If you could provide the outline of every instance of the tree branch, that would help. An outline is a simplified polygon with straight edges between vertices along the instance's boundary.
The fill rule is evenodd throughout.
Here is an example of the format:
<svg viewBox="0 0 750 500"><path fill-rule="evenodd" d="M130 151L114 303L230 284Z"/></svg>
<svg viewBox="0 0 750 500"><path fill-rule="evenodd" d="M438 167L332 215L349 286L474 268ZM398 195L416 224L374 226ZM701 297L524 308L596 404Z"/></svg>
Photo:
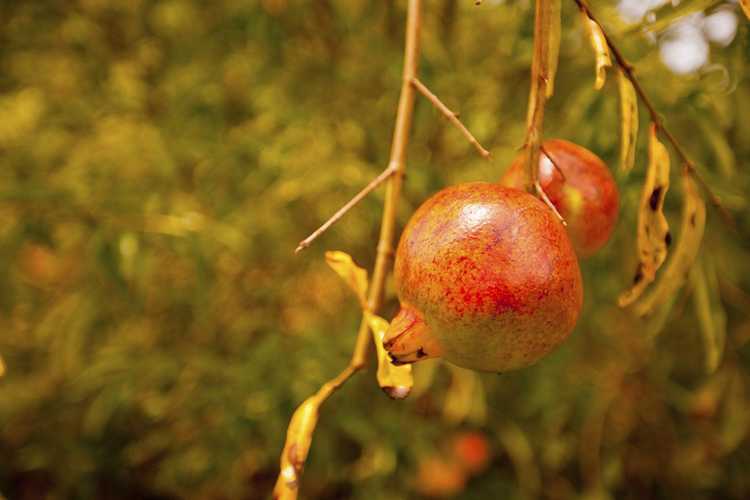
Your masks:
<svg viewBox="0 0 750 500"><path fill-rule="evenodd" d="M648 110L651 121L662 134L670 143L688 172L707 194L712 205L718 209L723 219L732 228L736 227L731 215L721 202L719 197L712 191L710 187L697 170L695 163L690 159L685 151L674 135L665 126L662 118L656 110L653 104L635 75L634 68L624 57L612 40L605 28L593 13L584 0L574 0L580 9L594 22L600 27L608 46L618 65L632 84L639 98Z"/></svg>
<svg viewBox="0 0 750 500"><path fill-rule="evenodd" d="M482 157L486 159L490 159L491 153L485 149L463 124L458 117L458 114L452 111L432 92L417 78L413 78L412 83L419 92L423 95L450 121L459 129L468 140L477 150Z"/></svg>
<svg viewBox="0 0 750 500"><path fill-rule="evenodd" d="M309 246L316 239L336 222L342 218L346 213L358 203L368 194L376 188L397 170L390 164L385 170L375 178L349 201L344 205L317 229L306 238L299 243L294 252L298 253Z"/></svg>
<svg viewBox="0 0 750 500"><path fill-rule="evenodd" d="M384 286L393 246L395 230L395 219L405 165L406 153L414 108L415 90L411 82L416 78L419 54L419 37L421 22L421 0L409 0L408 8L402 84L391 151L387 177L388 181L375 265L367 300L368 310L375 313L381 305ZM299 490L299 479L310 445L320 406L353 375L364 367L369 345L368 319L363 315L352 356L346 368L335 377L321 387L319 391L301 404L292 417L287 433L287 438L280 460L280 472L273 493L275 500L296 500Z"/></svg>

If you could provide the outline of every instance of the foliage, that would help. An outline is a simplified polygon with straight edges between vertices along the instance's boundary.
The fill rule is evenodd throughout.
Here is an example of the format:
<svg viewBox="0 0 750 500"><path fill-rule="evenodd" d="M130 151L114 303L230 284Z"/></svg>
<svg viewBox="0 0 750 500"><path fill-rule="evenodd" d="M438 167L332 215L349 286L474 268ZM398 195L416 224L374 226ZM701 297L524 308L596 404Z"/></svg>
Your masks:
<svg viewBox="0 0 750 500"><path fill-rule="evenodd" d="M386 166L400 79L404 23L404 2L364 0L164 0L48 0L0 4L0 275L0 355L6 370L0 381L0 492L10 498L267 498L274 483L289 418L295 408L348 362L361 308L324 259L325 249L342 249L367 268L374 261L383 190L377 190L298 257L295 245ZM610 2L591 3L615 36L657 106L737 221L730 230L710 207L699 266L669 303L644 321L615 305L637 265L636 218L647 162L647 117L643 112L633 171L618 174L623 207L614 240L598 255L582 263L586 290L583 318L568 343L532 368L512 373L468 376L432 361L415 367L415 389L407 401L390 401L376 385L373 362L323 407L303 479L303 498L404 499L436 491L423 486L425 464L449 452L449 436L466 427L482 432L490 445L491 463L469 480L453 482L458 498L586 497L741 498L750 496L750 318L750 278L747 163L750 158L750 31L744 19L732 44L711 49L712 66L692 76L674 76L662 63L652 37L627 28ZM425 99L417 102L399 228L422 200L441 187L461 181L498 179L524 140L534 3L442 0L425 5L420 76L494 155L489 163ZM611 73L600 92L592 88L593 57L573 2L563 2L560 59L554 93L545 112L545 136L570 139L596 152L616 171L620 156L618 81ZM681 191L670 189L663 208L671 228L680 228ZM390 318L397 304L390 285L382 317Z"/></svg>

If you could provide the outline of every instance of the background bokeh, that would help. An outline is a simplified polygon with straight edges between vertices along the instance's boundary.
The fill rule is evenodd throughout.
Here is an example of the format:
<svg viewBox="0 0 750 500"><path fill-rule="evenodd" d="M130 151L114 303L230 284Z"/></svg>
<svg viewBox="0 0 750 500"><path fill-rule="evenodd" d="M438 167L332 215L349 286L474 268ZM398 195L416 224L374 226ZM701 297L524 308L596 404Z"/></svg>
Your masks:
<svg viewBox="0 0 750 500"><path fill-rule="evenodd" d="M296 406L347 363L359 320L358 304L322 258L325 249L345 250L366 268L373 263L384 192L375 191L299 257L292 254L295 245L383 169L387 161L400 80L406 2L399 0L41 0L0 2L0 348L5 373L0 380L0 494L9 499L66 498L269 499L289 417ZM750 283L748 185L750 181L750 29L737 4L722 1L654 34L631 26L669 16L671 4L650 13L603 0L591 4L614 36L669 124L736 219L736 230L729 230L711 209L703 252L688 284L660 317L643 324L614 305L635 269L635 216L646 156L642 131L636 171L621 179L622 211L614 238L600 254L582 263L586 288L584 314L573 336L562 348L532 368L499 376L458 371L435 361L416 366L416 392L403 402L390 401L376 386L372 366L351 381L324 406L302 483L303 499L407 499L436 494L461 498L748 498L750 494ZM533 14L530 1L437 0L425 2L421 79L451 107L495 157L490 163L480 158L463 137L422 98L417 104L398 228L421 201L441 187L461 181L498 179L523 140ZM593 58L573 2L563 2L564 28L556 93L549 103L544 132L583 144L616 168L619 132L618 97L613 74L601 93L593 90ZM727 338L718 370L706 371L706 339L723 337ZM673 228L678 228L681 197L676 175L665 206ZM389 283L383 316L392 315L396 303ZM705 48L702 60L678 43Z"/></svg>

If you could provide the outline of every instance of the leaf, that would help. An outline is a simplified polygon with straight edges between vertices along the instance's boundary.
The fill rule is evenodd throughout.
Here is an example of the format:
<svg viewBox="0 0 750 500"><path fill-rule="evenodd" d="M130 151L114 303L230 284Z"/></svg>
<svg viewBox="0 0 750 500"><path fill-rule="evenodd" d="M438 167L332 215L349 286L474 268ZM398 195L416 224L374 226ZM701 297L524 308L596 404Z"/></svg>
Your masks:
<svg viewBox="0 0 750 500"><path fill-rule="evenodd" d="M347 253L339 251L326 251L325 258L327 263L347 284L355 293L363 310L368 310L366 296L368 285L367 271L356 265L351 257Z"/></svg>
<svg viewBox="0 0 750 500"><path fill-rule="evenodd" d="M705 202L701 196L695 183L688 173L682 173L682 184L684 196L680 236L665 269L651 292L635 305L635 312L640 316L650 315L656 307L668 301L677 290L683 285L699 251L705 228L706 214Z"/></svg>
<svg viewBox="0 0 750 500"><path fill-rule="evenodd" d="M290 421L287 432L286 441L281 455L280 466L280 473L274 489L274 499L296 499L299 482L299 477L310 449L313 433L317 423L320 405L322 401L318 393L306 399L295 411Z"/></svg>
<svg viewBox="0 0 750 500"><path fill-rule="evenodd" d="M739 3L748 20L750 20L750 0L739 0Z"/></svg>
<svg viewBox="0 0 750 500"><path fill-rule="evenodd" d="M703 11L722 2L718 0L684 0L676 6L671 2L667 2L661 7L650 12L645 19L656 19L652 22L640 22L626 30L624 34L631 34L640 31L660 32L667 28L681 18L690 14Z"/></svg>
<svg viewBox="0 0 750 500"><path fill-rule="evenodd" d="M639 127L637 97L633 85L622 70L618 69L617 74L620 99L621 123L620 166L620 170L625 173L630 172L635 162L636 145Z"/></svg>
<svg viewBox="0 0 750 500"><path fill-rule="evenodd" d="M546 89L546 95L549 99L554 93L554 87L559 58L559 54L561 39L561 0L550 0L549 10L550 20L550 30L547 36L548 42L548 69Z"/></svg>
<svg viewBox="0 0 750 500"><path fill-rule="evenodd" d="M0 357L0 377L4 376L6 370L5 365L5 364L2 357Z"/></svg>
<svg viewBox="0 0 750 500"><path fill-rule="evenodd" d="M581 10L584 25L591 45L594 51L596 60L596 72L595 89L600 90L603 86L606 80L606 68L612 66L612 63L606 38L601 28L595 21L591 19L585 11Z"/></svg>
<svg viewBox="0 0 750 500"><path fill-rule="evenodd" d="M663 212L664 199L669 188L669 179L670 161L668 152L662 143L658 140L656 127L653 123L650 128L649 151L649 161L646 178L642 190L638 216L637 242L639 261L634 278L632 287L619 296L618 302L621 307L627 306L637 300L649 284L654 281L657 271L662 265L666 258L671 239L668 223Z"/></svg>
<svg viewBox="0 0 750 500"><path fill-rule="evenodd" d="M384 319L371 313L365 312L368 325L372 332L378 360L377 378L379 386L385 391L388 396L394 399L402 399L408 396L413 386L412 364L398 366L394 365L383 345L383 338L390 324Z"/></svg>
<svg viewBox="0 0 750 500"><path fill-rule="evenodd" d="M705 348L705 355L706 369L708 373L713 373L717 368L724 350L726 334L726 316L721 306L720 298L718 296L718 283L716 276L715 269L708 269L708 259L704 258L691 268L690 278L693 289L693 301Z"/></svg>
<svg viewBox="0 0 750 500"><path fill-rule="evenodd" d="M448 364L451 374L451 383L446 393L443 409L443 416L450 423L454 425L469 420L474 424L482 425L486 418L486 408L483 389L480 376L474 371Z"/></svg>

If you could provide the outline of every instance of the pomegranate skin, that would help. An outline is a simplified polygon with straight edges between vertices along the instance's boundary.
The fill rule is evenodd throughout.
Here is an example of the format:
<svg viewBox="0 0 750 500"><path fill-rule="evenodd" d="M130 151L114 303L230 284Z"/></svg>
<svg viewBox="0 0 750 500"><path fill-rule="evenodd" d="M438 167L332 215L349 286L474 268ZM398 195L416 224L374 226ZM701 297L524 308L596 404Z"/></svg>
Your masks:
<svg viewBox="0 0 750 500"><path fill-rule="evenodd" d="M597 156L587 149L565 140L553 139L544 142L543 148L552 158L562 174L557 170L544 152L540 155L539 180L542 188L568 224L567 228L577 253L582 257L590 256L600 249L609 240L617 221L619 205L619 196L616 184L606 164ZM505 186L523 189L526 183L525 154L519 154L499 182Z"/></svg>
<svg viewBox="0 0 750 500"><path fill-rule="evenodd" d="M394 272L397 291L402 307L385 336L384 344L395 363L408 363L439 356L457 365L477 370L499 372L531 365L563 342L574 328L582 306L582 282L577 257L565 229L546 205L526 192L488 183L468 183L447 188L434 195L418 208L405 228L397 249Z"/></svg>

